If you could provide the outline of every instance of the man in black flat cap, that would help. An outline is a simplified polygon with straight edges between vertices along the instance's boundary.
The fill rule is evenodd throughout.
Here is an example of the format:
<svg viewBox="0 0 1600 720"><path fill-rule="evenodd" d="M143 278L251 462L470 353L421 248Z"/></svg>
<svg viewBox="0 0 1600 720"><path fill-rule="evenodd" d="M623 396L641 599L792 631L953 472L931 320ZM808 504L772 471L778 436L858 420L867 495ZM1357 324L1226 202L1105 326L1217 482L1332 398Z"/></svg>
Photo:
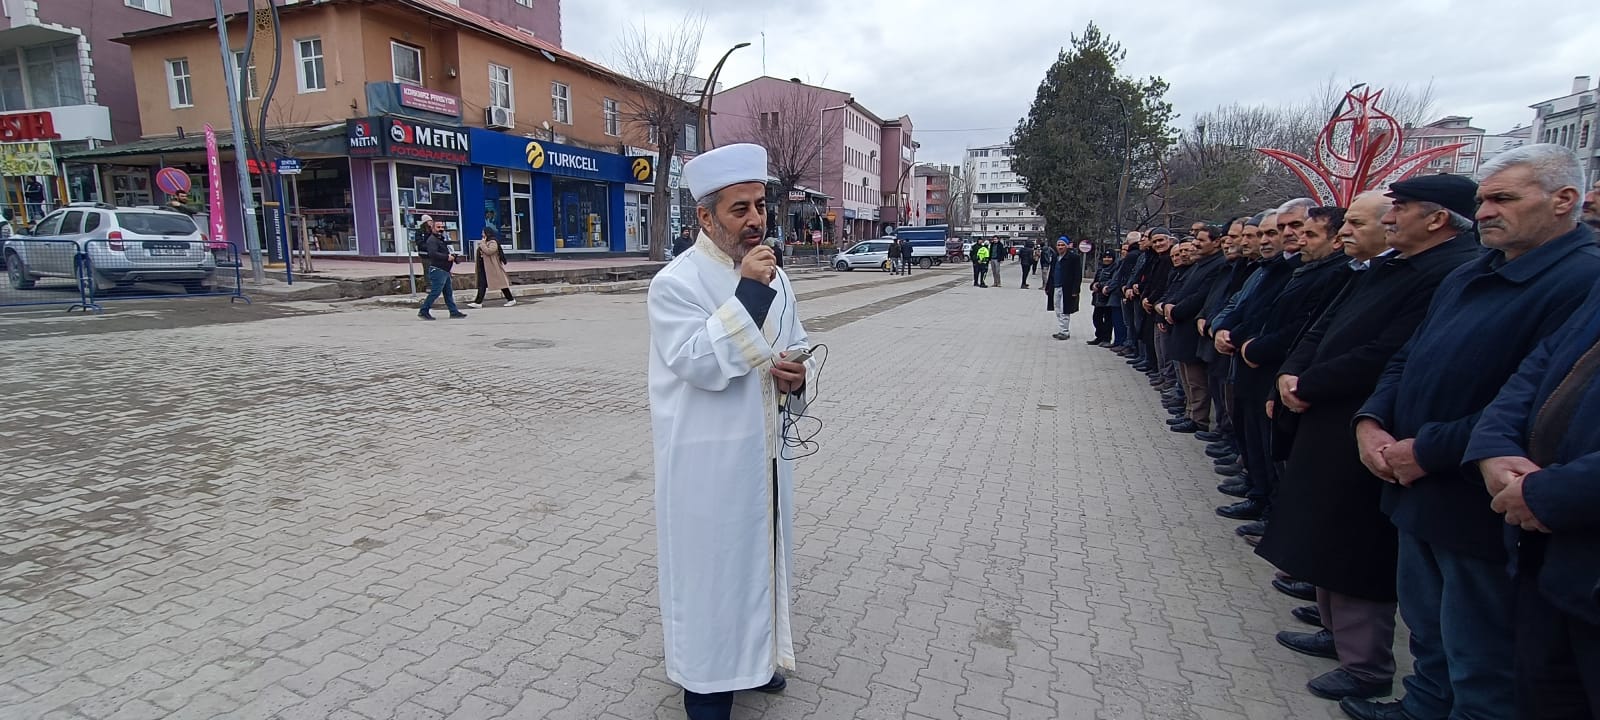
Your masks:
<svg viewBox="0 0 1600 720"><path fill-rule="evenodd" d="M1382 704L1347 698L1340 707L1357 720L1389 718L1437 719L1510 717L1513 713L1513 604L1502 518L1490 504L1496 499L1467 452L1471 434L1487 406L1533 348L1562 325L1587 298L1600 274L1600 250L1589 231L1577 225L1583 176L1577 157L1562 145L1536 144L1511 150L1484 164L1475 217L1487 253L1460 266L1441 282L1417 331L1388 363L1372 395L1355 416L1355 433L1363 465L1384 482L1381 506L1398 530L1397 590L1400 614L1411 633L1413 674L1405 679L1406 695L1400 703ZM1436 176L1417 180L1431 186L1400 188L1386 222L1429 211L1419 194L1451 203L1428 223L1471 226L1454 208L1469 181Z"/></svg>

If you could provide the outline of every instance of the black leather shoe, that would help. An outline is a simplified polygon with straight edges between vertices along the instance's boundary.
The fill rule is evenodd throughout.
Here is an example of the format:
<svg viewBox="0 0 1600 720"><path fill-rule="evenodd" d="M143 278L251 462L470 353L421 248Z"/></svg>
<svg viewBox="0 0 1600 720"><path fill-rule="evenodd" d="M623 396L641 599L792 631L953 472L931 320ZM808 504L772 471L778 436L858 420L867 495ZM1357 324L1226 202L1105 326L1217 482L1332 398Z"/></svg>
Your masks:
<svg viewBox="0 0 1600 720"><path fill-rule="evenodd" d="M1294 608L1291 612L1291 615L1300 622L1320 628L1325 626L1324 625L1320 615L1320 608L1316 605L1308 605Z"/></svg>
<svg viewBox="0 0 1600 720"><path fill-rule="evenodd" d="M1136 371L1145 372L1149 370L1149 366L1141 364L1136 364L1132 366Z"/></svg>
<svg viewBox="0 0 1600 720"><path fill-rule="evenodd" d="M1349 717L1355 720L1414 720L1409 714L1405 712L1400 701L1383 702L1347 697L1339 702L1340 709Z"/></svg>
<svg viewBox="0 0 1600 720"><path fill-rule="evenodd" d="M1245 498L1249 491L1250 487L1249 483L1241 482L1225 482L1217 486L1217 490L1222 494L1237 498Z"/></svg>
<svg viewBox="0 0 1600 720"><path fill-rule="evenodd" d="M1225 455L1213 458L1213 462L1214 466L1222 466L1236 464L1241 464L1238 455Z"/></svg>
<svg viewBox="0 0 1600 720"><path fill-rule="evenodd" d="M1274 579L1271 584L1273 588L1286 595L1305 601L1312 602L1316 601L1315 587L1309 582L1294 580Z"/></svg>
<svg viewBox="0 0 1600 720"><path fill-rule="evenodd" d="M780 674L774 673L773 677L767 684L753 689L755 691L771 694L779 693L783 692L787 685L786 678Z"/></svg>
<svg viewBox="0 0 1600 720"><path fill-rule="evenodd" d="M1186 420L1185 422L1169 427L1172 432L1188 434L1192 434L1202 431L1204 428L1193 422Z"/></svg>
<svg viewBox="0 0 1600 720"><path fill-rule="evenodd" d="M1190 422L1187 417L1175 417L1166 421L1167 426L1174 426Z"/></svg>
<svg viewBox="0 0 1600 720"><path fill-rule="evenodd" d="M1245 469L1242 465L1236 464L1224 465L1215 467L1214 470L1217 474L1227 477L1237 477L1243 474Z"/></svg>
<svg viewBox="0 0 1600 720"><path fill-rule="evenodd" d="M1148 382L1152 386L1163 386L1166 384L1166 380L1158 376L1159 377L1153 378ZM1162 388L1165 390L1166 388Z"/></svg>
<svg viewBox="0 0 1600 720"><path fill-rule="evenodd" d="M1247 499L1238 503L1217 508L1216 514L1223 517L1236 520L1259 520L1263 515L1266 508L1264 503L1251 499Z"/></svg>
<svg viewBox="0 0 1600 720"><path fill-rule="evenodd" d="M1231 444L1215 442L1207 446L1205 452L1209 457L1216 458L1236 454L1235 450Z"/></svg>
<svg viewBox="0 0 1600 720"><path fill-rule="evenodd" d="M1276 634L1277 643L1305 655L1338 660L1331 631L1325 629L1310 633L1283 631Z"/></svg>
<svg viewBox="0 0 1600 720"><path fill-rule="evenodd" d="M1196 434L1196 439L1208 443L1220 441L1226 437L1213 429Z"/></svg>
<svg viewBox="0 0 1600 720"><path fill-rule="evenodd" d="M1357 678L1340 667L1310 680L1306 687L1313 695L1330 700L1342 700L1346 698L1371 698L1390 696L1393 691L1393 682L1368 681Z"/></svg>
<svg viewBox="0 0 1600 720"><path fill-rule="evenodd" d="M1240 526L1235 529L1235 533L1239 536L1249 538L1253 537L1258 538L1264 536L1267 525L1264 520L1257 520ZM1315 599L1314 598L1301 598L1304 599Z"/></svg>

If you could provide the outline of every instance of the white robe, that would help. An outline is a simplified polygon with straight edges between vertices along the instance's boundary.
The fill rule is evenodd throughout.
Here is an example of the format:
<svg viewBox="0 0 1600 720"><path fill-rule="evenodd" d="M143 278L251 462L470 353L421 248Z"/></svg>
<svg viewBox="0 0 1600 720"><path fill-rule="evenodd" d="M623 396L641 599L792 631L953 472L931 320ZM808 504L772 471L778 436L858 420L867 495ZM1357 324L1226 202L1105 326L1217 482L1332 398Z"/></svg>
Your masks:
<svg viewBox="0 0 1600 720"><path fill-rule="evenodd" d="M782 270L769 286L778 292L760 328L734 294L740 279L731 259L702 234L695 245L654 276L647 296L650 333L649 390L655 454L659 589L668 678L692 692L707 693L748 689L768 683L777 668L794 669L789 610L793 515L792 461L782 459L777 390L769 371L780 350L810 347L797 316L793 289Z"/></svg>

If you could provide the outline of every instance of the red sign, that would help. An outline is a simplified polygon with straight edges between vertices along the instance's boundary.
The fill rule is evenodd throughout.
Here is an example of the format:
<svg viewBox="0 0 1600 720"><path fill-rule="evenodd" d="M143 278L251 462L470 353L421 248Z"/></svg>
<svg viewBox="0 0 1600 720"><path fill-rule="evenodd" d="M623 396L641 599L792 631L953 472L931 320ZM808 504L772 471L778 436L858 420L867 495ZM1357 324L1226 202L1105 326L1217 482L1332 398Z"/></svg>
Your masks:
<svg viewBox="0 0 1600 720"><path fill-rule="evenodd" d="M156 184L164 193L171 195L181 192L188 192L191 188L192 183L188 175L184 171L171 167L164 167L156 173Z"/></svg>
<svg viewBox="0 0 1600 720"><path fill-rule="evenodd" d="M404 106L422 110L456 117L460 116L459 99L455 96L405 84L399 84L399 103Z"/></svg>
<svg viewBox="0 0 1600 720"><path fill-rule="evenodd" d="M226 229L222 193L222 173L216 135L213 127L208 123L204 126L208 173L209 217L211 225L211 235L210 239L212 247L226 244Z"/></svg>
<svg viewBox="0 0 1600 720"><path fill-rule="evenodd" d="M56 140L61 138L54 128L52 115L48 112L30 112L5 115L0 115L0 142L19 142Z"/></svg>

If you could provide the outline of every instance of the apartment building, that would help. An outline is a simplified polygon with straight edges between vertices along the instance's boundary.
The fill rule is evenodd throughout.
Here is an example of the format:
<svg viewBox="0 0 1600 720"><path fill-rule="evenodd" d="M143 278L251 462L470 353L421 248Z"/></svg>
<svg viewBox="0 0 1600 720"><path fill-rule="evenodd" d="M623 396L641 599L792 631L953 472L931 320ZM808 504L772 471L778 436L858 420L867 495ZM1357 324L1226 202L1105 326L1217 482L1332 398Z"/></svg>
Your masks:
<svg viewBox="0 0 1600 720"><path fill-rule="evenodd" d="M1022 180L1011 167L1011 148L1009 144L997 144L967 149L963 172L963 176L971 198L968 213L968 223L976 237L1000 237L1020 239L1044 239L1044 218L1030 202Z"/></svg>
<svg viewBox="0 0 1600 720"><path fill-rule="evenodd" d="M1471 118L1462 116L1447 116L1426 125L1404 128L1403 156L1428 149L1459 144L1459 148L1431 161L1424 172L1449 173L1471 176L1475 175L1482 161L1481 154L1485 130L1471 126Z"/></svg>
<svg viewBox="0 0 1600 720"><path fill-rule="evenodd" d="M1582 75L1573 77L1569 94L1531 105L1536 114L1531 129L1532 142L1560 144L1574 150L1579 156L1586 173L1587 182L1593 183L1600 175L1600 126L1600 87L1591 86L1591 76Z"/></svg>

